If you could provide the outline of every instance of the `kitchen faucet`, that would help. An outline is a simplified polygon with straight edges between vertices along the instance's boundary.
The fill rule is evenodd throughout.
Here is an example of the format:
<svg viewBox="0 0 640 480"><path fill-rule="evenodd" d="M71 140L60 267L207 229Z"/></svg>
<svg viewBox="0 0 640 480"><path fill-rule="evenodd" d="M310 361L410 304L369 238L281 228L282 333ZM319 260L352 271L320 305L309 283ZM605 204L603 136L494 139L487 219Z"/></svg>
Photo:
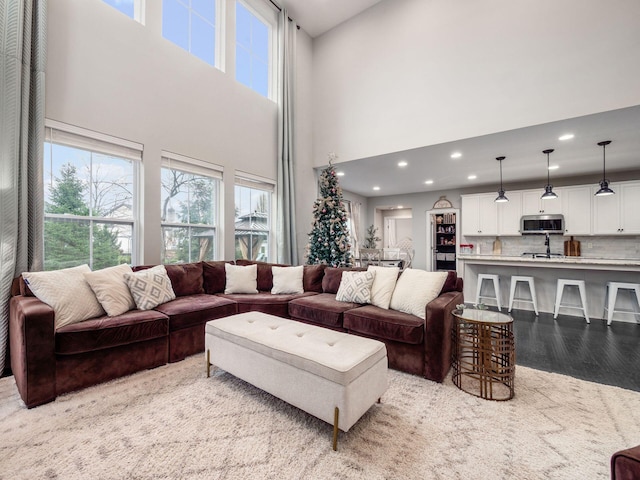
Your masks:
<svg viewBox="0 0 640 480"><path fill-rule="evenodd" d="M545 234L545 238L546 254L547 258L549 258L551 257L550 246L550 237L549 233L547 233Z"/></svg>

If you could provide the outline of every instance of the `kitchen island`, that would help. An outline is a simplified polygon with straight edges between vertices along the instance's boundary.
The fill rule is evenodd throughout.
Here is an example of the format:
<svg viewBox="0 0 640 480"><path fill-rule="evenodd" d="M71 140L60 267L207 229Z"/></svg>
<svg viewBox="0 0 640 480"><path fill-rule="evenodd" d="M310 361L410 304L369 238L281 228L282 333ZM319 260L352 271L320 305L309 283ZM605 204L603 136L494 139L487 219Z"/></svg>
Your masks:
<svg viewBox="0 0 640 480"><path fill-rule="evenodd" d="M467 302L475 302L478 274L483 273L498 274L500 278L502 304L508 307L510 280L511 275L527 275L535 278L539 311L553 313L556 290L556 283L558 278L585 280L587 292L587 308L590 318L597 319L604 317L604 307L606 283L610 281L640 283L640 259L618 259L554 256L550 258L535 258L531 255L514 256L500 255L469 255L461 254L459 258L459 275L464 278L464 297ZM638 307L633 299L624 293L618 293L618 302L616 308L631 310ZM563 303L579 304L579 298L576 292L565 290ZM634 315L615 313L614 321L636 322ZM514 308L519 309L532 310L531 304L515 301ZM578 310L560 308L560 315L579 315ZM528 295L517 290L516 297Z"/></svg>

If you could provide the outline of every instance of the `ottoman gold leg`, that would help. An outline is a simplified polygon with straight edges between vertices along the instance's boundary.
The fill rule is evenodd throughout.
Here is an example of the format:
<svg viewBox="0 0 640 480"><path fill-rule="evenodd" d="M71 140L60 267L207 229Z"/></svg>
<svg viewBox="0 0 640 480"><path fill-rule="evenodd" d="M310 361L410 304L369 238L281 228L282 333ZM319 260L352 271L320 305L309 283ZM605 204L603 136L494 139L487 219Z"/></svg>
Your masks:
<svg viewBox="0 0 640 480"><path fill-rule="evenodd" d="M337 451L338 428L339 422L339 408L335 406L334 415L334 420L333 441L333 451Z"/></svg>
<svg viewBox="0 0 640 480"><path fill-rule="evenodd" d="M210 351L211 350L207 349L206 368L207 374L207 378L211 377L210 376L210 369L211 365L210 360Z"/></svg>

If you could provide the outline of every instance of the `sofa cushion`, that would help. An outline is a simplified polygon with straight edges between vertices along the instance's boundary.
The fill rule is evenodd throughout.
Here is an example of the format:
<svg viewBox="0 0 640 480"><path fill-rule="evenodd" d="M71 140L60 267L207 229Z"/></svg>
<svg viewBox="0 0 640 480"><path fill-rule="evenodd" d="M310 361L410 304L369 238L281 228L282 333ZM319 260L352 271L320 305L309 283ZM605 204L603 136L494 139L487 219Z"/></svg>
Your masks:
<svg viewBox="0 0 640 480"><path fill-rule="evenodd" d="M190 263L165 265L166 270L171 282L174 292L177 297L204 293L203 282L203 266L201 262L196 263Z"/></svg>
<svg viewBox="0 0 640 480"><path fill-rule="evenodd" d="M203 262L203 283L204 293L211 294L221 293L224 292L226 282L225 263L233 263L226 261L210 261L208 262Z"/></svg>
<svg viewBox="0 0 640 480"><path fill-rule="evenodd" d="M225 273L226 281L224 293L229 294L237 293L240 294L247 294L258 293L257 286L257 265L239 266L237 265L225 264Z"/></svg>
<svg viewBox="0 0 640 480"><path fill-rule="evenodd" d="M438 296L447 277L447 272L428 272L423 270L407 269L402 274L398 280L391 299L390 306L392 309L417 316L423 319L426 319L426 305Z"/></svg>
<svg viewBox="0 0 640 480"><path fill-rule="evenodd" d="M172 288L171 282L163 265L159 265L154 267L125 274L124 276L138 309L143 310L148 310L152 309L158 305L174 299L176 296Z"/></svg>
<svg viewBox="0 0 640 480"><path fill-rule="evenodd" d="M231 300L237 304L238 313L243 313L251 311L258 311L274 315L285 318L289 318L289 310L288 305L290 301L300 298L317 295L313 292L308 292L297 294L273 294L265 292L260 292L256 294L219 294L218 296Z"/></svg>
<svg viewBox="0 0 640 480"><path fill-rule="evenodd" d="M272 267L274 266L283 267L290 266L285 264L272 263L242 259L239 259L235 261L236 265L244 266L257 265L257 288L259 291L270 292L273 287L273 282Z"/></svg>
<svg viewBox="0 0 640 480"><path fill-rule="evenodd" d="M137 307L125 280L124 275L133 271L128 264L122 264L91 272L84 273L84 278L90 286L108 316L118 316Z"/></svg>
<svg viewBox="0 0 640 480"><path fill-rule="evenodd" d="M323 293L337 294L340 285L342 276L342 272L347 271L364 271L367 269L358 267L357 268L335 267L326 267L324 271L324 275L322 281L322 289Z"/></svg>
<svg viewBox="0 0 640 480"><path fill-rule="evenodd" d="M348 310L361 306L357 303L343 302L337 301L334 294L323 293L315 295L297 299L290 301L288 306L289 316L293 319L297 319L319 325L323 325L335 328L343 328L343 313Z"/></svg>
<svg viewBox="0 0 640 480"><path fill-rule="evenodd" d="M113 317L104 316L79 323L64 326L57 330L55 337L56 347L55 345L56 354L67 355L72 355L130 344L167 336L169 331L169 318L162 313L154 310L143 311L139 310L132 310L121 315Z"/></svg>
<svg viewBox="0 0 640 480"><path fill-rule="evenodd" d="M235 302L216 295L201 294L198 294L175 298L176 299L157 306L156 310L170 317L170 332L195 325L203 324L210 320L232 315L237 313L237 307Z"/></svg>
<svg viewBox="0 0 640 480"><path fill-rule="evenodd" d="M38 299L52 307L55 313L55 328L57 329L67 325L83 321L87 319L103 316L105 313L91 288L85 279L83 274L91 271L89 266L85 264L80 266L53 271L35 272L26 272L22 274L27 284Z"/></svg>
<svg viewBox="0 0 640 480"><path fill-rule="evenodd" d="M325 265L319 264L321 265L305 265L303 272L303 288L305 292L311 292L322 293L322 283L324 275Z"/></svg>
<svg viewBox="0 0 640 480"><path fill-rule="evenodd" d="M282 267L274 266L272 267L273 281L273 286L271 290L271 294L296 294L304 292L303 285L303 279L304 267L302 266Z"/></svg>
<svg viewBox="0 0 640 480"><path fill-rule="evenodd" d="M418 344L422 343L424 338L425 324L424 320L416 316L398 311L383 309L372 305L368 305L346 311L344 315L343 327L350 332L353 332L371 337L396 341L404 343L414 344Z"/></svg>

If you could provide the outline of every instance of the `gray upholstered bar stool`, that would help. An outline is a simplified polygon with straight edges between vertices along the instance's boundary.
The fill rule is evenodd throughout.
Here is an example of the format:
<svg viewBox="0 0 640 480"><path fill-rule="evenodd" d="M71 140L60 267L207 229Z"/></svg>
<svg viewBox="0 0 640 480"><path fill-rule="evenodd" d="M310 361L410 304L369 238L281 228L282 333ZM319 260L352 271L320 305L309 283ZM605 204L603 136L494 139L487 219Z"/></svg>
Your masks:
<svg viewBox="0 0 640 480"><path fill-rule="evenodd" d="M500 312L502 308L501 306L500 293L499 276L495 274L478 274L477 281L477 286L475 303L479 305L481 298L493 299L497 304L498 309ZM487 294L483 295L481 294L482 290L482 285L485 280L490 281L493 285L495 295L493 296Z"/></svg>
<svg viewBox="0 0 640 480"><path fill-rule="evenodd" d="M591 323L587 313L586 292L585 280L561 279L557 279L557 288L554 313L554 319L558 317L559 309L562 307L582 310L585 319L587 323ZM561 302L565 287L577 287L580 295L581 305L562 304Z"/></svg>
<svg viewBox="0 0 640 480"><path fill-rule="evenodd" d="M633 294L635 291L636 303L640 306L640 284L636 283L610 282L607 282L606 287L606 294L604 310L607 315L607 325L611 325L614 312L632 314L637 316L638 323L640 323L640 311L632 310L615 310L615 306L619 289L620 290L630 290Z"/></svg>
<svg viewBox="0 0 640 480"><path fill-rule="evenodd" d="M536 293L534 281L534 277L530 276L511 276L510 292L509 307L508 311L511 313L514 301L532 303L536 316L538 316L537 298ZM515 297L516 290L518 281L527 284L529 288L531 300L527 298Z"/></svg>

